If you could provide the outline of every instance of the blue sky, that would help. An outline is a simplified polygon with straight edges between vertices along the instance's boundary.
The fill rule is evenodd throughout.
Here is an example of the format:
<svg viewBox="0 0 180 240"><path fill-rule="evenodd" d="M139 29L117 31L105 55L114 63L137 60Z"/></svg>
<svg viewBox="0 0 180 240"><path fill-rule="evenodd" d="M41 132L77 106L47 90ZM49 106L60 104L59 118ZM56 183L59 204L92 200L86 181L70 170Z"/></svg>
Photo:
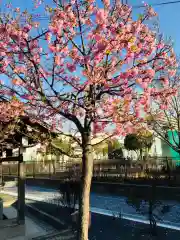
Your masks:
<svg viewBox="0 0 180 240"><path fill-rule="evenodd" d="M175 51L179 56L180 52L180 31L178 26L180 22L180 13L179 15L180 9L180 3L176 3L178 4L173 4L158 6L154 7L154 8L158 14L159 19L160 27L161 32L167 37L171 37L174 42L174 47ZM141 5L142 0L128 0L128 2L132 5ZM154 3L169 2L169 0L147 0L145 2L150 3ZM141 10L139 9L137 10L135 10L135 12Z"/></svg>
<svg viewBox="0 0 180 240"><path fill-rule="evenodd" d="M174 47L175 51L179 56L180 52L180 31L178 27L178 26L180 22L180 13L179 15L180 7L180 3L176 3L178 4L174 4L159 6L154 7L155 9L158 13L160 24L160 29L163 34L167 37L171 37L174 41ZM32 9L32 0L11 0L12 4L17 7L21 7L23 9ZM140 5L142 4L142 0L128 0L129 5ZM170 0L146 0L145 2L150 3L148 4L155 3L167 2ZM1 11L3 11L6 9L3 5L9 2L10 1L4 0L0 0L0 4L2 2L1 6ZM144 9L134 9L134 14L139 13ZM45 12L41 9L39 9L41 16ZM49 0L44 0L48 3L50 3L53 1Z"/></svg>

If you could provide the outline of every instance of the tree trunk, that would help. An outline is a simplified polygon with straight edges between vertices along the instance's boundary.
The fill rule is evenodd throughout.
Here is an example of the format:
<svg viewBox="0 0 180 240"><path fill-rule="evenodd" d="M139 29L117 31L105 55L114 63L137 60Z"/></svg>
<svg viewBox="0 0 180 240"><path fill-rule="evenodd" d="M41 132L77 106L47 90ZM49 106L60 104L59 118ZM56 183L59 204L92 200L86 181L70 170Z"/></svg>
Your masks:
<svg viewBox="0 0 180 240"><path fill-rule="evenodd" d="M88 240L89 218L90 210L90 192L91 184L93 169L93 163L91 147L91 142L90 137L89 135L85 135L83 141L83 148L82 167L82 171L81 190L79 212L79 223L78 240Z"/></svg>

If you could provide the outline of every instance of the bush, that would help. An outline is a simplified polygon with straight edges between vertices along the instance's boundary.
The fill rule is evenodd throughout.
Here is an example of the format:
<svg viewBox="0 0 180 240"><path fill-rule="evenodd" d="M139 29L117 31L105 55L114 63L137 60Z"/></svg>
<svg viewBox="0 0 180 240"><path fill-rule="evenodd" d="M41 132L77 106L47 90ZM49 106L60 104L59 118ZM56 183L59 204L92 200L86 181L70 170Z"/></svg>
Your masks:
<svg viewBox="0 0 180 240"><path fill-rule="evenodd" d="M60 198L62 205L70 209L70 211L74 212L76 208L76 206L79 202L80 192L80 182L74 181L69 181L62 183L59 188L59 191L61 195Z"/></svg>

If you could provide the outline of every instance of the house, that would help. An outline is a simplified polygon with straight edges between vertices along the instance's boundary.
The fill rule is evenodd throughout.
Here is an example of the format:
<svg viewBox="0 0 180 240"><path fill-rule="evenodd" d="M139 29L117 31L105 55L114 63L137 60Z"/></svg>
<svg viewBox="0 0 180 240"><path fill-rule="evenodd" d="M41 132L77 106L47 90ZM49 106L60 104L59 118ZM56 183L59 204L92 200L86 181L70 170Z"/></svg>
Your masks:
<svg viewBox="0 0 180 240"><path fill-rule="evenodd" d="M44 126L37 122L31 120L28 116L22 116L18 119L16 119L11 121L7 123L1 123L0 148L1 146L1 156L5 157L12 156L16 156L20 154L18 153L23 153L24 161L26 161L36 159L38 149L40 148L41 144L40 142L44 142L48 140L50 136L56 136L56 134L49 131L49 129L45 126Z"/></svg>

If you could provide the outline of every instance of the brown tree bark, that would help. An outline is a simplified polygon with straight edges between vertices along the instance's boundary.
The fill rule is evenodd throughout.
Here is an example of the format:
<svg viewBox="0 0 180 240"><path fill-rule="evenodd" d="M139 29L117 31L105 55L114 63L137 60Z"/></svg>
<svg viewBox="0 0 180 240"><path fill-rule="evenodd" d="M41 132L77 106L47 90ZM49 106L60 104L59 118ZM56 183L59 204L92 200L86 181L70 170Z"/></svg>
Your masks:
<svg viewBox="0 0 180 240"><path fill-rule="evenodd" d="M91 144L90 135L86 134L85 135L83 138L83 148L82 167L82 171L81 190L80 200L79 209L79 227L78 240L88 240L88 232L89 226L90 202L90 194L91 184L93 169L93 161L91 148Z"/></svg>

